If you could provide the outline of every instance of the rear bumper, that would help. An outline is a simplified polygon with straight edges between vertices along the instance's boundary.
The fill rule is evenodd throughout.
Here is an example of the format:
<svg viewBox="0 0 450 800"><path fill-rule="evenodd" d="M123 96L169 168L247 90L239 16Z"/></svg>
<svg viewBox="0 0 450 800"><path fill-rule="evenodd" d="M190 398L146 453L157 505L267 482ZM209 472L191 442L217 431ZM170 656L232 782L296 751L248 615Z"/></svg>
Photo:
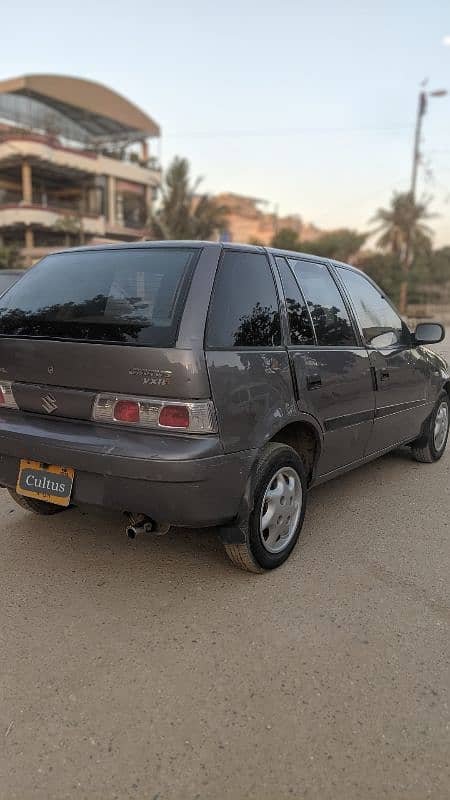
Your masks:
<svg viewBox="0 0 450 800"><path fill-rule="evenodd" d="M24 458L76 469L72 498L74 504L90 504L107 508L144 513L158 521L194 527L229 523L238 515L245 488L256 453L252 450L224 455L218 436L186 436L138 432L81 422L45 418L3 409L0 413L0 484L15 488L20 459Z"/></svg>

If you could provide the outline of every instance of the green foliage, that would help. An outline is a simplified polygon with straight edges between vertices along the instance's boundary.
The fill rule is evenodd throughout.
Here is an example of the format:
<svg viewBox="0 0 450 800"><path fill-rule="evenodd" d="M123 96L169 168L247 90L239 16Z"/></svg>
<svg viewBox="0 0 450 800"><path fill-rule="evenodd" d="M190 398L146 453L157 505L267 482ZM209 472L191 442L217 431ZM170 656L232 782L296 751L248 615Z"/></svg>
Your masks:
<svg viewBox="0 0 450 800"><path fill-rule="evenodd" d="M197 191L200 180L192 182L190 176L190 167L187 159L175 157L166 172L163 181L160 204L156 211L151 214L149 221L149 228L150 238L163 240L172 239L209 239L218 231L225 226L226 208L218 205L206 194L198 196Z"/></svg>
<svg viewBox="0 0 450 800"><path fill-rule="evenodd" d="M411 253L416 254L431 250L431 243L432 231L424 221L433 216L429 213L427 203L414 201L411 192L400 193L394 192L389 209L379 208L372 219L377 225L373 231L379 234L377 245L383 249L399 256L404 254L407 241L410 235Z"/></svg>
<svg viewBox="0 0 450 800"><path fill-rule="evenodd" d="M0 269L19 269L23 267L23 260L21 255L19 245L0 245Z"/></svg>
<svg viewBox="0 0 450 800"><path fill-rule="evenodd" d="M346 262L350 260L356 255L363 245L367 238L367 234L358 232L350 229L341 229L322 234L319 238L312 241L303 241L299 242L301 251Z"/></svg>
<svg viewBox="0 0 450 800"><path fill-rule="evenodd" d="M272 246L278 248L288 250L293 250L295 251L299 249L299 240L298 235L294 229L287 227L283 227L274 236L271 243Z"/></svg>
<svg viewBox="0 0 450 800"><path fill-rule="evenodd" d="M442 248L435 250L430 253L428 258L429 274L429 278L434 284L443 285L450 282L450 245Z"/></svg>
<svg viewBox="0 0 450 800"><path fill-rule="evenodd" d="M425 250L417 254L412 264L409 276L409 302L420 304L426 302L439 302L443 287L450 283L450 247L446 247L436 250ZM398 254L375 252L366 256L358 261L358 266L362 269L397 303L399 302L400 286L402 279L401 259Z"/></svg>
<svg viewBox="0 0 450 800"><path fill-rule="evenodd" d="M295 230L288 228L281 228L272 239L272 246L288 250L299 251L343 261L347 261L353 257L361 248L367 237L367 233L361 233L348 229L341 229L325 233L314 240L300 240Z"/></svg>

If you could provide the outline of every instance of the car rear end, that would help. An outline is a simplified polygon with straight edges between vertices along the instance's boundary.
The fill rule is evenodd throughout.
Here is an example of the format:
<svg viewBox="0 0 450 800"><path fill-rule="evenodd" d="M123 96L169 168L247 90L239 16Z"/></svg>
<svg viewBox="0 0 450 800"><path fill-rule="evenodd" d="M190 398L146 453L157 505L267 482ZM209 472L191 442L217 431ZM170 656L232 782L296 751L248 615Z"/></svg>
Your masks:
<svg viewBox="0 0 450 800"><path fill-rule="evenodd" d="M3 296L0 302L0 483L26 497L59 505L90 504L147 515L157 522L196 526L225 523L236 517L252 458L252 453L223 454L203 351L203 337L211 290L220 253L220 245L193 243L147 243L137 246L117 246L69 251L46 257Z"/></svg>

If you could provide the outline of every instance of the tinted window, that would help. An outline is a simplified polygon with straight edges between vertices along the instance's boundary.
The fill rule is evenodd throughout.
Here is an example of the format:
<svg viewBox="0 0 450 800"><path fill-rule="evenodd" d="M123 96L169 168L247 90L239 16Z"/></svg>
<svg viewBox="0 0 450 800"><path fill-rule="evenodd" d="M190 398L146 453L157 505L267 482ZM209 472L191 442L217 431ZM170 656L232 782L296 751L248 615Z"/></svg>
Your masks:
<svg viewBox="0 0 450 800"><path fill-rule="evenodd" d="M300 291L299 287L285 258L278 257L276 261L282 282L287 308L290 332L290 339L292 344L307 345L315 344L315 340L310 317L303 297Z"/></svg>
<svg viewBox="0 0 450 800"><path fill-rule="evenodd" d="M266 257L261 254L228 251L224 254L215 281L209 314L206 341L208 347L213 348L254 347L264 347L279 346L281 342L281 334L278 303L274 281Z"/></svg>
<svg viewBox="0 0 450 800"><path fill-rule="evenodd" d="M192 264L198 250L149 248L145 249L118 249L64 253L48 256L5 293L0 302L0 335L29 336L144 344L152 346L172 346L175 342L179 319Z"/></svg>
<svg viewBox="0 0 450 800"><path fill-rule="evenodd" d="M309 307L319 345L336 346L354 346L356 342L354 331L342 297L335 282L324 264L288 259L293 269Z"/></svg>
<svg viewBox="0 0 450 800"><path fill-rule="evenodd" d="M344 268L337 268L340 276L351 297L362 328L364 337L367 343L375 347L387 347L395 345L401 342L410 342L410 335L406 326L379 290L375 287L362 275Z"/></svg>
<svg viewBox="0 0 450 800"><path fill-rule="evenodd" d="M0 294L4 292L4 291L18 280L21 274L5 273L0 272Z"/></svg>

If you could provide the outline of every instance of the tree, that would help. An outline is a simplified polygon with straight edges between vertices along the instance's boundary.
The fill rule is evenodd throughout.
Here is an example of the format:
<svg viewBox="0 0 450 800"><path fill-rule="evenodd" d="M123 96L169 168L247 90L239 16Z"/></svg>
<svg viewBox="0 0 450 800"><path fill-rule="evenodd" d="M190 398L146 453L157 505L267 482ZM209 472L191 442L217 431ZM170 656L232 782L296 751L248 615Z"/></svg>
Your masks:
<svg viewBox="0 0 450 800"><path fill-rule="evenodd" d="M431 217L426 202L415 202L411 192L394 192L389 209L379 208L371 221L378 225L373 231L379 234L377 241L378 246L398 257L402 270L402 278L400 286L400 311L405 314L407 305L409 276L415 259L421 254L430 253L432 246L432 232L425 221Z"/></svg>
<svg viewBox="0 0 450 800"><path fill-rule="evenodd" d="M167 170L163 180L160 203L155 212L151 213L149 221L149 230L150 238L166 240L171 239L209 239L226 224L226 207L217 205L207 194L198 195L197 191L201 179L191 182L189 161L185 158L175 157Z"/></svg>
<svg viewBox="0 0 450 800"><path fill-rule="evenodd" d="M75 236L78 240L80 244L84 244L85 240L83 225L83 220L81 212L77 215L65 215L60 217L52 226L54 230L65 234L66 242L66 246L70 246L70 235Z"/></svg>
<svg viewBox="0 0 450 800"><path fill-rule="evenodd" d="M23 260L21 254L19 245L12 244L14 245L0 245L0 269L19 269L23 267Z"/></svg>
<svg viewBox="0 0 450 800"><path fill-rule="evenodd" d="M310 241L299 241L299 249L305 252L342 261L351 261L353 257L357 254L366 240L367 234L344 228L324 233L314 240Z"/></svg>
<svg viewBox="0 0 450 800"><path fill-rule="evenodd" d="M414 253L431 247L432 230L423 222L431 217L426 203L415 203L410 192L402 193L395 192L391 201L391 205L389 209L379 208L371 221L378 224L374 231L380 234L376 245L398 256L403 254L410 235Z"/></svg>
<svg viewBox="0 0 450 800"><path fill-rule="evenodd" d="M450 283L450 246L446 246L432 251L429 258L429 279L434 283L442 285Z"/></svg>
<svg viewBox="0 0 450 800"><path fill-rule="evenodd" d="M274 236L271 243L273 247L288 250L299 250L299 238L297 233L294 229L287 227L282 227Z"/></svg>

